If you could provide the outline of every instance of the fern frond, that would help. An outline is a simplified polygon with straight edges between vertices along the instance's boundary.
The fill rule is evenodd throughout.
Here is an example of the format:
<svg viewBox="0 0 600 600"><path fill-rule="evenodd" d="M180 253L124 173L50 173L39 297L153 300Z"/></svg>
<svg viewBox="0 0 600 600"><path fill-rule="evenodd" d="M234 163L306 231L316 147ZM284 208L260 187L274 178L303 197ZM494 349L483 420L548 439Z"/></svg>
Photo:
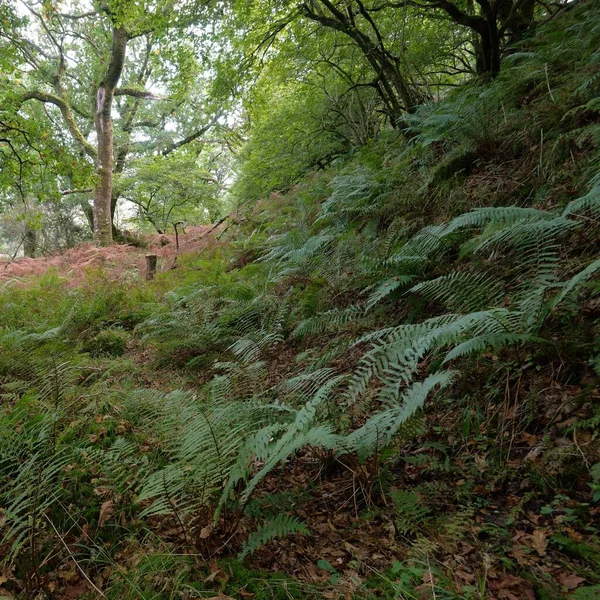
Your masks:
<svg viewBox="0 0 600 600"><path fill-rule="evenodd" d="M393 490L390 494L394 502L394 506L396 515L395 523L397 531L403 535L414 534L420 529L430 514L430 510L424 503L422 498L418 493L404 490Z"/></svg>
<svg viewBox="0 0 600 600"><path fill-rule="evenodd" d="M445 363L460 357L467 356L474 353L480 353L489 348L495 350L503 347L507 345L516 345L524 343L532 343L543 344L548 342L543 338L529 334L509 333L492 333L490 334L484 334L473 337L466 341L454 347L451 351L447 353L443 361Z"/></svg>
<svg viewBox="0 0 600 600"><path fill-rule="evenodd" d="M501 223L507 225L525 220L532 221L553 219L557 216L551 212L530 208L515 206L509 206L507 207L482 207L463 214L453 219L447 226L444 231L444 235L448 236L462 229L475 228L482 228L491 223Z"/></svg>
<svg viewBox="0 0 600 600"><path fill-rule="evenodd" d="M374 291L369 296L366 303L366 311L370 310L382 300L395 291L409 284L414 280L414 275L398 275L382 282L375 287Z"/></svg>
<svg viewBox="0 0 600 600"><path fill-rule="evenodd" d="M546 244L553 244L558 240L580 226L580 224L572 220L560 216L549 219L526 219L514 222L483 238L475 248L475 252L500 250L504 252L519 252L526 248L531 247L543 248Z"/></svg>
<svg viewBox="0 0 600 600"><path fill-rule="evenodd" d="M503 298L503 285L485 273L476 273L456 271L436 279L423 282L411 288L409 293L418 293L427 299L441 303L452 312L471 312L492 306L501 302Z"/></svg>
<svg viewBox="0 0 600 600"><path fill-rule="evenodd" d="M562 216L565 217L576 217L579 215L589 215L596 219L600 218L600 184L598 184L593 186L589 192L583 196L570 202L563 211Z"/></svg>
<svg viewBox="0 0 600 600"><path fill-rule="evenodd" d="M445 240L447 224L430 226L423 229L416 235L412 238L397 252L390 257L387 262L394 265L398 265L402 264L413 267L434 259L442 255L447 248L447 244Z"/></svg>
<svg viewBox="0 0 600 600"><path fill-rule="evenodd" d="M283 397L294 397L299 396L304 398L311 397L318 393L319 389L333 378L337 377L337 371L332 368L326 367L320 369L300 374L284 381L283 383L278 386L278 390Z"/></svg>
<svg viewBox="0 0 600 600"><path fill-rule="evenodd" d="M377 180L375 175L369 168L356 168L349 172L340 174L332 180L333 191L328 200L323 203L322 212L322 219L335 215L363 215L371 214L378 209L377 197L381 195L384 187Z"/></svg>
<svg viewBox="0 0 600 600"><path fill-rule="evenodd" d="M149 475L143 483L138 501L152 501L144 511L144 515L172 513L175 507L184 514L206 503L219 494L231 468L235 465L238 453L247 438L266 426L289 418L289 412L281 407L252 401L238 402L231 400L207 404L193 393L177 391L167 395L144 391L135 393L125 404L125 410L132 422L162 440L162 449L169 462L164 468Z"/></svg>
<svg viewBox="0 0 600 600"><path fill-rule="evenodd" d="M363 314L363 309L359 306L352 306L342 309L333 309L312 317L305 319L299 323L292 333L293 337L299 338L318 335L333 331L338 332L354 321L359 316Z"/></svg>
<svg viewBox="0 0 600 600"><path fill-rule="evenodd" d="M247 501L256 487L265 476L272 471L275 466L283 461L303 447L308 445L317 447L334 448L338 438L329 425L313 425L314 420L322 404L327 400L333 389L343 381L344 376L339 376L330 380L322 386L312 399L303 406L297 413L294 421L290 423L283 434L276 442L270 450L269 455L261 469L252 477L241 495L242 502ZM227 499L222 496L221 505Z"/></svg>
<svg viewBox="0 0 600 600"><path fill-rule="evenodd" d="M442 389L451 385L457 377L457 371L444 371L429 376L422 382L415 382L412 386L399 396L397 402L389 402L387 409L376 413L360 428L352 432L339 441L338 446L342 453L357 452L363 457L381 448L387 446L403 424L409 420L424 404L429 394L438 386Z"/></svg>
<svg viewBox="0 0 600 600"><path fill-rule="evenodd" d="M564 285L562 290L551 302L552 309L554 308L564 301L568 296L577 291L587 282L590 277L597 273L600 269L600 259L597 259L589 264L588 266L575 275L568 281Z"/></svg>
<svg viewBox="0 0 600 600"><path fill-rule="evenodd" d="M242 549L238 555L238 560L243 560L248 554L252 554L271 540L288 536L297 533L301 533L308 536L310 532L306 524L295 517L282 513L280 513L265 520L256 531L250 534Z"/></svg>

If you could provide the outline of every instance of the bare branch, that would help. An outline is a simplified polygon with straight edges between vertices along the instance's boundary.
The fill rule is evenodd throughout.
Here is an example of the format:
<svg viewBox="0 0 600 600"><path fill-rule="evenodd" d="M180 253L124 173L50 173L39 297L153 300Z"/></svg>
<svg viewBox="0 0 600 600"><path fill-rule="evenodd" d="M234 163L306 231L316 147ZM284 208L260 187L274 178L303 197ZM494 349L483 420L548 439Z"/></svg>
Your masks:
<svg viewBox="0 0 600 600"><path fill-rule="evenodd" d="M216 124L220 115L216 117L208 124L179 141L171 144L166 149L162 151L163 156L167 156L179 148L194 141L199 138Z"/></svg>

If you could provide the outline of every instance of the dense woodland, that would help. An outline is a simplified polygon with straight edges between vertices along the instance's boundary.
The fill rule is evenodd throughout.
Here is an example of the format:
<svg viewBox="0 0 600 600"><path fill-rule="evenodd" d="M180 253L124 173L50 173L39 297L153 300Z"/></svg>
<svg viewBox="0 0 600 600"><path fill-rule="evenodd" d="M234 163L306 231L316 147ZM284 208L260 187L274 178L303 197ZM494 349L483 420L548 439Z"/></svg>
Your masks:
<svg viewBox="0 0 600 600"><path fill-rule="evenodd" d="M0 599L195 599L595 600L600 592L600 2L587 0L0 0L0 347ZM158 256L157 275L144 273L146 254Z"/></svg>

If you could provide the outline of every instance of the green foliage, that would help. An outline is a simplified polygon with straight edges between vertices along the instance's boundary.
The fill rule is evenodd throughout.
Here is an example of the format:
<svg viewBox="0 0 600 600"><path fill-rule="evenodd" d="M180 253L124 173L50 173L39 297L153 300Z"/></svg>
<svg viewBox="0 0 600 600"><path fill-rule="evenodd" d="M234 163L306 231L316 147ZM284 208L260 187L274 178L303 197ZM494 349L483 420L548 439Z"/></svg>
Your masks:
<svg viewBox="0 0 600 600"><path fill-rule="evenodd" d="M109 356L117 357L121 356L125 353L128 336L125 331L118 329L106 329L101 331L84 345L84 350L88 351L92 357Z"/></svg>
<svg viewBox="0 0 600 600"><path fill-rule="evenodd" d="M255 552L268 542L274 539L288 536L296 533L309 534L309 530L306 524L293 517L284 513L280 513L274 516L267 517L257 530L250 534L242 549L238 555L238 559L242 560L247 556Z"/></svg>
<svg viewBox="0 0 600 600"><path fill-rule="evenodd" d="M397 516L395 523L397 531L402 535L414 534L417 533L429 516L429 509L424 504L418 493L398 490L391 493L394 504L395 512Z"/></svg>
<svg viewBox="0 0 600 600"><path fill-rule="evenodd" d="M547 549L549 565L580 557L566 568L595 569L593 542L572 543L579 536L595 536L593 523L579 529L577 513L598 500L597 411L594 406L598 356L598 154L593 135L597 32L582 35L592 17L567 10L573 42L568 44L553 19L509 57L498 80L458 88L406 118L410 140L390 130L373 139L386 120L376 113L372 88L351 98L365 103L347 124L333 120L334 109L349 101L339 80L316 89L317 75L306 66L331 49L359 82L367 77L355 54L329 32L308 32L295 22L288 36L315 37L322 46L307 48L308 58L274 43L258 76L252 119L231 200L238 204L263 196L262 202L239 209L220 236L224 247L201 256L180 256L177 267L151 283L115 283L108 273L92 272L76 290L55 273L30 282L9 281L0 288L3 316L0 334L0 551L15 590L25 581L48 581L47 573L74 559L113 598L228 594L302 598L313 592L248 571L239 561L219 565L231 578L203 571L213 556L239 549L240 533L255 526L238 555L249 564L252 553L284 536L313 531L311 503L333 497L356 535L364 505L398 534L391 547L406 556L376 583L391 597L412 597L426 578L436 598L485 597L489 555L496 573L519 573L509 557L510 520L543 507L537 528L557 531ZM136 171L126 172L119 183L137 196L164 195L160 204L192 201L206 171L192 152L169 160L160 153L169 129L149 163L140 155ZM457 592L444 566L445 553L486 567L481 579ZM372 559L358 556L342 568L314 555L330 584L349 585L348 570L362 578ZM184 40L163 59L193 65ZM524 491L517 507L497 501L508 491ZM265 4L242 3L251 14L266 19ZM247 46L236 39L231 55L240 58ZM308 140L316 122L329 133ZM350 129L363 146L341 155L352 142ZM258 36L240 21L236 35ZM193 107L184 105L181 125L192 119ZM552 473L551 456L560 456L558 475ZM350 592L360 599L371 593L358 587ZM237 5L223 19L239 19ZM173 86L176 97L186 98L186 90ZM322 171L305 173L319 159ZM305 97L301 85L316 88ZM264 199L267 192L292 188ZM308 81L291 82L300 72ZM483 510L492 501L496 514Z"/></svg>

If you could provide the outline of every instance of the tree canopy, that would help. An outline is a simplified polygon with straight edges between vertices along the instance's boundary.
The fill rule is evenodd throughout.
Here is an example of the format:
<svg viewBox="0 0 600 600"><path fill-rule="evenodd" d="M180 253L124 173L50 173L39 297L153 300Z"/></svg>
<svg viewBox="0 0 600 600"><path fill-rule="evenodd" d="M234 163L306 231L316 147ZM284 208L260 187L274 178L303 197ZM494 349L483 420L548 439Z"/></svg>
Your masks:
<svg viewBox="0 0 600 600"><path fill-rule="evenodd" d="M496 77L502 60L537 22L552 15L553 6L528 0L458 0L379 2L374 0L248 1L186 0L82 2L10 0L0 7L0 70L3 75L0 90L0 146L3 156L1 195L8 221L16 219L23 225L10 227L13 246L18 229L29 254L54 213L63 228L46 237L54 240L51 245L71 245L90 229L99 245L125 240L115 223L118 205L129 219L135 215L163 231L174 218L211 219L231 205L230 188L254 197L290 184L306 169L325 165L341 152L366 144L387 129L410 130L410 114L422 103L442 97L449 89L470 79ZM188 188L187 199L175 209L161 181L170 168ZM170 216L158 224L158 214Z"/></svg>

